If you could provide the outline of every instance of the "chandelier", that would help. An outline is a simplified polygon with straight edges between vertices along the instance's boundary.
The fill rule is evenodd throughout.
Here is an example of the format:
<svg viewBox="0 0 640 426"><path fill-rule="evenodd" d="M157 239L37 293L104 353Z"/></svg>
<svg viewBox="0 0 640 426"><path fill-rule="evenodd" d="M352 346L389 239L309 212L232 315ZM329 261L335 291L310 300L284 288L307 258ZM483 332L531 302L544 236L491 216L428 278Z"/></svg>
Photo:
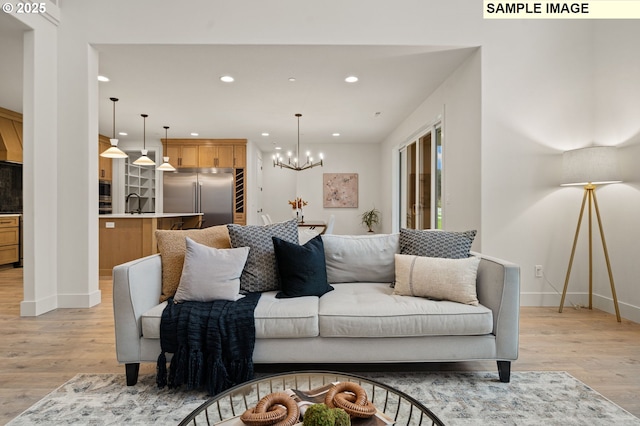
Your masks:
<svg viewBox="0 0 640 426"><path fill-rule="evenodd" d="M290 150L287 154L287 159L285 163L279 153L273 155L273 166L276 167L284 168L296 171L300 171L310 169L317 166L323 166L323 153L319 154L320 159L314 162L314 159L310 156L311 154L308 150L306 153L306 161L302 164L300 164L300 118L303 114L298 113L294 115L297 117L298 125L297 145L296 156L292 158L293 154Z"/></svg>

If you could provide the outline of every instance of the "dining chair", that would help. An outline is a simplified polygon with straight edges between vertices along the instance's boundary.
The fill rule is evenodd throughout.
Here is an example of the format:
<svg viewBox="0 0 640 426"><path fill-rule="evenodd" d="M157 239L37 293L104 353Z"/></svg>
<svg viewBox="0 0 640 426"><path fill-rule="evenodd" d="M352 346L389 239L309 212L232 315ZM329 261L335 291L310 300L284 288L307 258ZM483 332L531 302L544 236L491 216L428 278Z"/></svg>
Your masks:
<svg viewBox="0 0 640 426"><path fill-rule="evenodd" d="M331 214L327 223L327 225L324 234L332 234L335 222L335 215L333 214Z"/></svg>

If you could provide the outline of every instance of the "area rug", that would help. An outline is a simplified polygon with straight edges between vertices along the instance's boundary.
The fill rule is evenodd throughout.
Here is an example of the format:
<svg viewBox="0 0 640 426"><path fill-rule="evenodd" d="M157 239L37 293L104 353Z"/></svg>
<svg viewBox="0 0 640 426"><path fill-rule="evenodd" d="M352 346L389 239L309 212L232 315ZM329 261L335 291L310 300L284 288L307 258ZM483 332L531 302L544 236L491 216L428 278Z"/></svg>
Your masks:
<svg viewBox="0 0 640 426"><path fill-rule="evenodd" d="M512 372L511 383L500 383L495 372L486 373L470 372L402 372L398 373L358 373L396 388L414 397L427 406L447 425L640 425L640 420L566 372ZM141 375L137 386L126 387L124 374L79 374L35 404L9 423L9 425L139 425L176 424L207 399L205 393L156 388L154 375Z"/></svg>

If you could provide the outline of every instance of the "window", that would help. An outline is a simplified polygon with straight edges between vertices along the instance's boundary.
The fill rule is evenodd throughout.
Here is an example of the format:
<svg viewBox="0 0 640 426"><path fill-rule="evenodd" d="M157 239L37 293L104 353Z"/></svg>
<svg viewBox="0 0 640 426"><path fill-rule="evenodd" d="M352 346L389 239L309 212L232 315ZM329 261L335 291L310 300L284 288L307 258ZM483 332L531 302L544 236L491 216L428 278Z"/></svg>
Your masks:
<svg viewBox="0 0 640 426"><path fill-rule="evenodd" d="M441 229L443 225L442 196L442 172L443 168L442 155L442 134L440 122L430 128L422 135L399 149L399 183L400 187L399 194L399 227L415 229Z"/></svg>

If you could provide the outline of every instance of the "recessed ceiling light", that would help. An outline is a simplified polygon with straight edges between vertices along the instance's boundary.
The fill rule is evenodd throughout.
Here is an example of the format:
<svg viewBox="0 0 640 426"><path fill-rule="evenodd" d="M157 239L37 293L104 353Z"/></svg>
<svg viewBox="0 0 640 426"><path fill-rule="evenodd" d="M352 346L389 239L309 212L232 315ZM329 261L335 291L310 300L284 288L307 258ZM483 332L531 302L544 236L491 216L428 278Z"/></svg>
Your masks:
<svg viewBox="0 0 640 426"><path fill-rule="evenodd" d="M100 75L97 77L98 81L103 82L107 82L111 80L109 78L105 76Z"/></svg>
<svg viewBox="0 0 640 426"><path fill-rule="evenodd" d="M358 77L354 76L349 76L345 78L345 82L350 83L354 83L358 81Z"/></svg>
<svg viewBox="0 0 640 426"><path fill-rule="evenodd" d="M126 132L119 132L119 135L122 136L128 136L128 133Z"/></svg>
<svg viewBox="0 0 640 426"><path fill-rule="evenodd" d="M265 136L269 136L269 133L268 132L265 132L261 133L261 135L267 137Z"/></svg>
<svg viewBox="0 0 640 426"><path fill-rule="evenodd" d="M288 80L290 82L295 82L296 80L296 78L294 77L289 77Z"/></svg>
<svg viewBox="0 0 640 426"><path fill-rule="evenodd" d="M192 136L199 136L199 133L193 132L189 134Z"/></svg>
<svg viewBox="0 0 640 426"><path fill-rule="evenodd" d="M276 146L275 149L276 150L280 150L283 149L279 146Z"/></svg>
<svg viewBox="0 0 640 426"><path fill-rule="evenodd" d="M227 75L220 77L220 80L224 82L229 83L234 82L235 79L231 76Z"/></svg>
<svg viewBox="0 0 640 426"><path fill-rule="evenodd" d="M340 136L340 133L333 133L332 136L336 137Z"/></svg>

